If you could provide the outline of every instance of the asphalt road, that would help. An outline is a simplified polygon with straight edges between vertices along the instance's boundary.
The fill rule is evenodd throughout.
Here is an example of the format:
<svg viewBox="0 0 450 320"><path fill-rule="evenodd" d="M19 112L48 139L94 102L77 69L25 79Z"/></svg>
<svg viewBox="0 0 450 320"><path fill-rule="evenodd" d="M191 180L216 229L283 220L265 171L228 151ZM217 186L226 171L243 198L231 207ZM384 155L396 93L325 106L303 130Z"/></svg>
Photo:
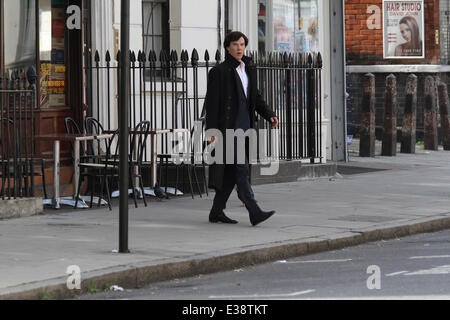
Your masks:
<svg viewBox="0 0 450 320"><path fill-rule="evenodd" d="M241 300L314 299L440 299L450 300L450 230L431 234L423 234L405 238L366 244L354 247L255 266L251 266L227 272L157 283L141 289L99 293L99 294L83 296L77 299L181 300Z"/></svg>

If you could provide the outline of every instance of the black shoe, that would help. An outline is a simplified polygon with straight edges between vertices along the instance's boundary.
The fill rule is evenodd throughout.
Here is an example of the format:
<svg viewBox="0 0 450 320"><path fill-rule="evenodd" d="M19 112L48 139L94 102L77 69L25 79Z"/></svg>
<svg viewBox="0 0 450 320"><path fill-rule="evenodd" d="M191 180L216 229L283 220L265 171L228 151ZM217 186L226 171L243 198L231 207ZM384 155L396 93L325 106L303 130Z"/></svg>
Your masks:
<svg viewBox="0 0 450 320"><path fill-rule="evenodd" d="M270 218L274 213L275 215L275 211L270 211L266 212L261 210L261 211L257 213L250 216L250 221L253 226L255 226L265 221Z"/></svg>
<svg viewBox="0 0 450 320"><path fill-rule="evenodd" d="M218 213L213 213L211 212L209 216L209 222L212 223L216 223L233 224L237 224L238 222L238 221L228 218L223 212L216 214Z"/></svg>

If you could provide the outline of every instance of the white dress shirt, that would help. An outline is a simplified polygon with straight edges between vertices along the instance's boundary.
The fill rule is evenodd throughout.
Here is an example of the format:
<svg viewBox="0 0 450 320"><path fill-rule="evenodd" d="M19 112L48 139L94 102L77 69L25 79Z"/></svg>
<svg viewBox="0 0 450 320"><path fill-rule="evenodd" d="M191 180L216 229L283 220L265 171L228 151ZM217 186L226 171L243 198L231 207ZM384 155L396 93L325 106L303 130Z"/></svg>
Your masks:
<svg viewBox="0 0 450 320"><path fill-rule="evenodd" d="M245 64L242 60L240 64L236 69L236 70L241 80L242 85L244 89L245 96L248 97L248 78L247 74L245 70Z"/></svg>

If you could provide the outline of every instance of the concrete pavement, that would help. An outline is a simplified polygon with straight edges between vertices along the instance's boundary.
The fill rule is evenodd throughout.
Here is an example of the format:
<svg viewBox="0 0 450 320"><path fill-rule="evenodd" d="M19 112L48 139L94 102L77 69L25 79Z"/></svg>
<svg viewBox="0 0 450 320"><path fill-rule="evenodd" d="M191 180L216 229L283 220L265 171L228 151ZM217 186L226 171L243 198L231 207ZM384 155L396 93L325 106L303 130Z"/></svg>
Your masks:
<svg viewBox="0 0 450 320"><path fill-rule="evenodd" d="M213 196L198 198L183 197L160 201L152 200L145 209L141 200L137 209L130 203L129 244L131 254L118 254L118 205L111 212L105 208L89 210L46 210L44 215L0 221L0 299L67 298L95 288L99 290L111 285L133 288L157 281L213 272L349 246L367 242L450 228L450 152L418 150L415 155L400 154L396 157L359 158L351 157L350 163L340 163L337 177L289 183L255 186L256 197L263 209L276 209L277 213L269 221L252 228L247 214L234 193L231 198L226 213L241 223L237 225L208 224L207 219ZM81 268L82 290L68 290L66 269L73 264Z"/></svg>

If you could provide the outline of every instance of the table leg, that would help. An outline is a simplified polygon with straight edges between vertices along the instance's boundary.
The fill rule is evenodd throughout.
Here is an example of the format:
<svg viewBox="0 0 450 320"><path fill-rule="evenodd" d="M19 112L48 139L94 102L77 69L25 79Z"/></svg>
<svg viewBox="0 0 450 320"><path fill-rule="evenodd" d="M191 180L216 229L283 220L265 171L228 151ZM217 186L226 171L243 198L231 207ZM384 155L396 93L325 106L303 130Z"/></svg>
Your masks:
<svg viewBox="0 0 450 320"><path fill-rule="evenodd" d="M55 139L54 144L54 192L53 205L55 209L60 209L60 156L60 141Z"/></svg>
<svg viewBox="0 0 450 320"><path fill-rule="evenodd" d="M157 182L156 183L157 173L157 138L156 134L151 134L151 158L152 162L151 171L151 182L150 184L153 189L156 186Z"/></svg>
<svg viewBox="0 0 450 320"><path fill-rule="evenodd" d="M80 142L77 140L75 140L73 145L74 147L74 176L73 180L74 188L74 200L78 192L78 185L80 174L80 170L79 166L80 162Z"/></svg>

